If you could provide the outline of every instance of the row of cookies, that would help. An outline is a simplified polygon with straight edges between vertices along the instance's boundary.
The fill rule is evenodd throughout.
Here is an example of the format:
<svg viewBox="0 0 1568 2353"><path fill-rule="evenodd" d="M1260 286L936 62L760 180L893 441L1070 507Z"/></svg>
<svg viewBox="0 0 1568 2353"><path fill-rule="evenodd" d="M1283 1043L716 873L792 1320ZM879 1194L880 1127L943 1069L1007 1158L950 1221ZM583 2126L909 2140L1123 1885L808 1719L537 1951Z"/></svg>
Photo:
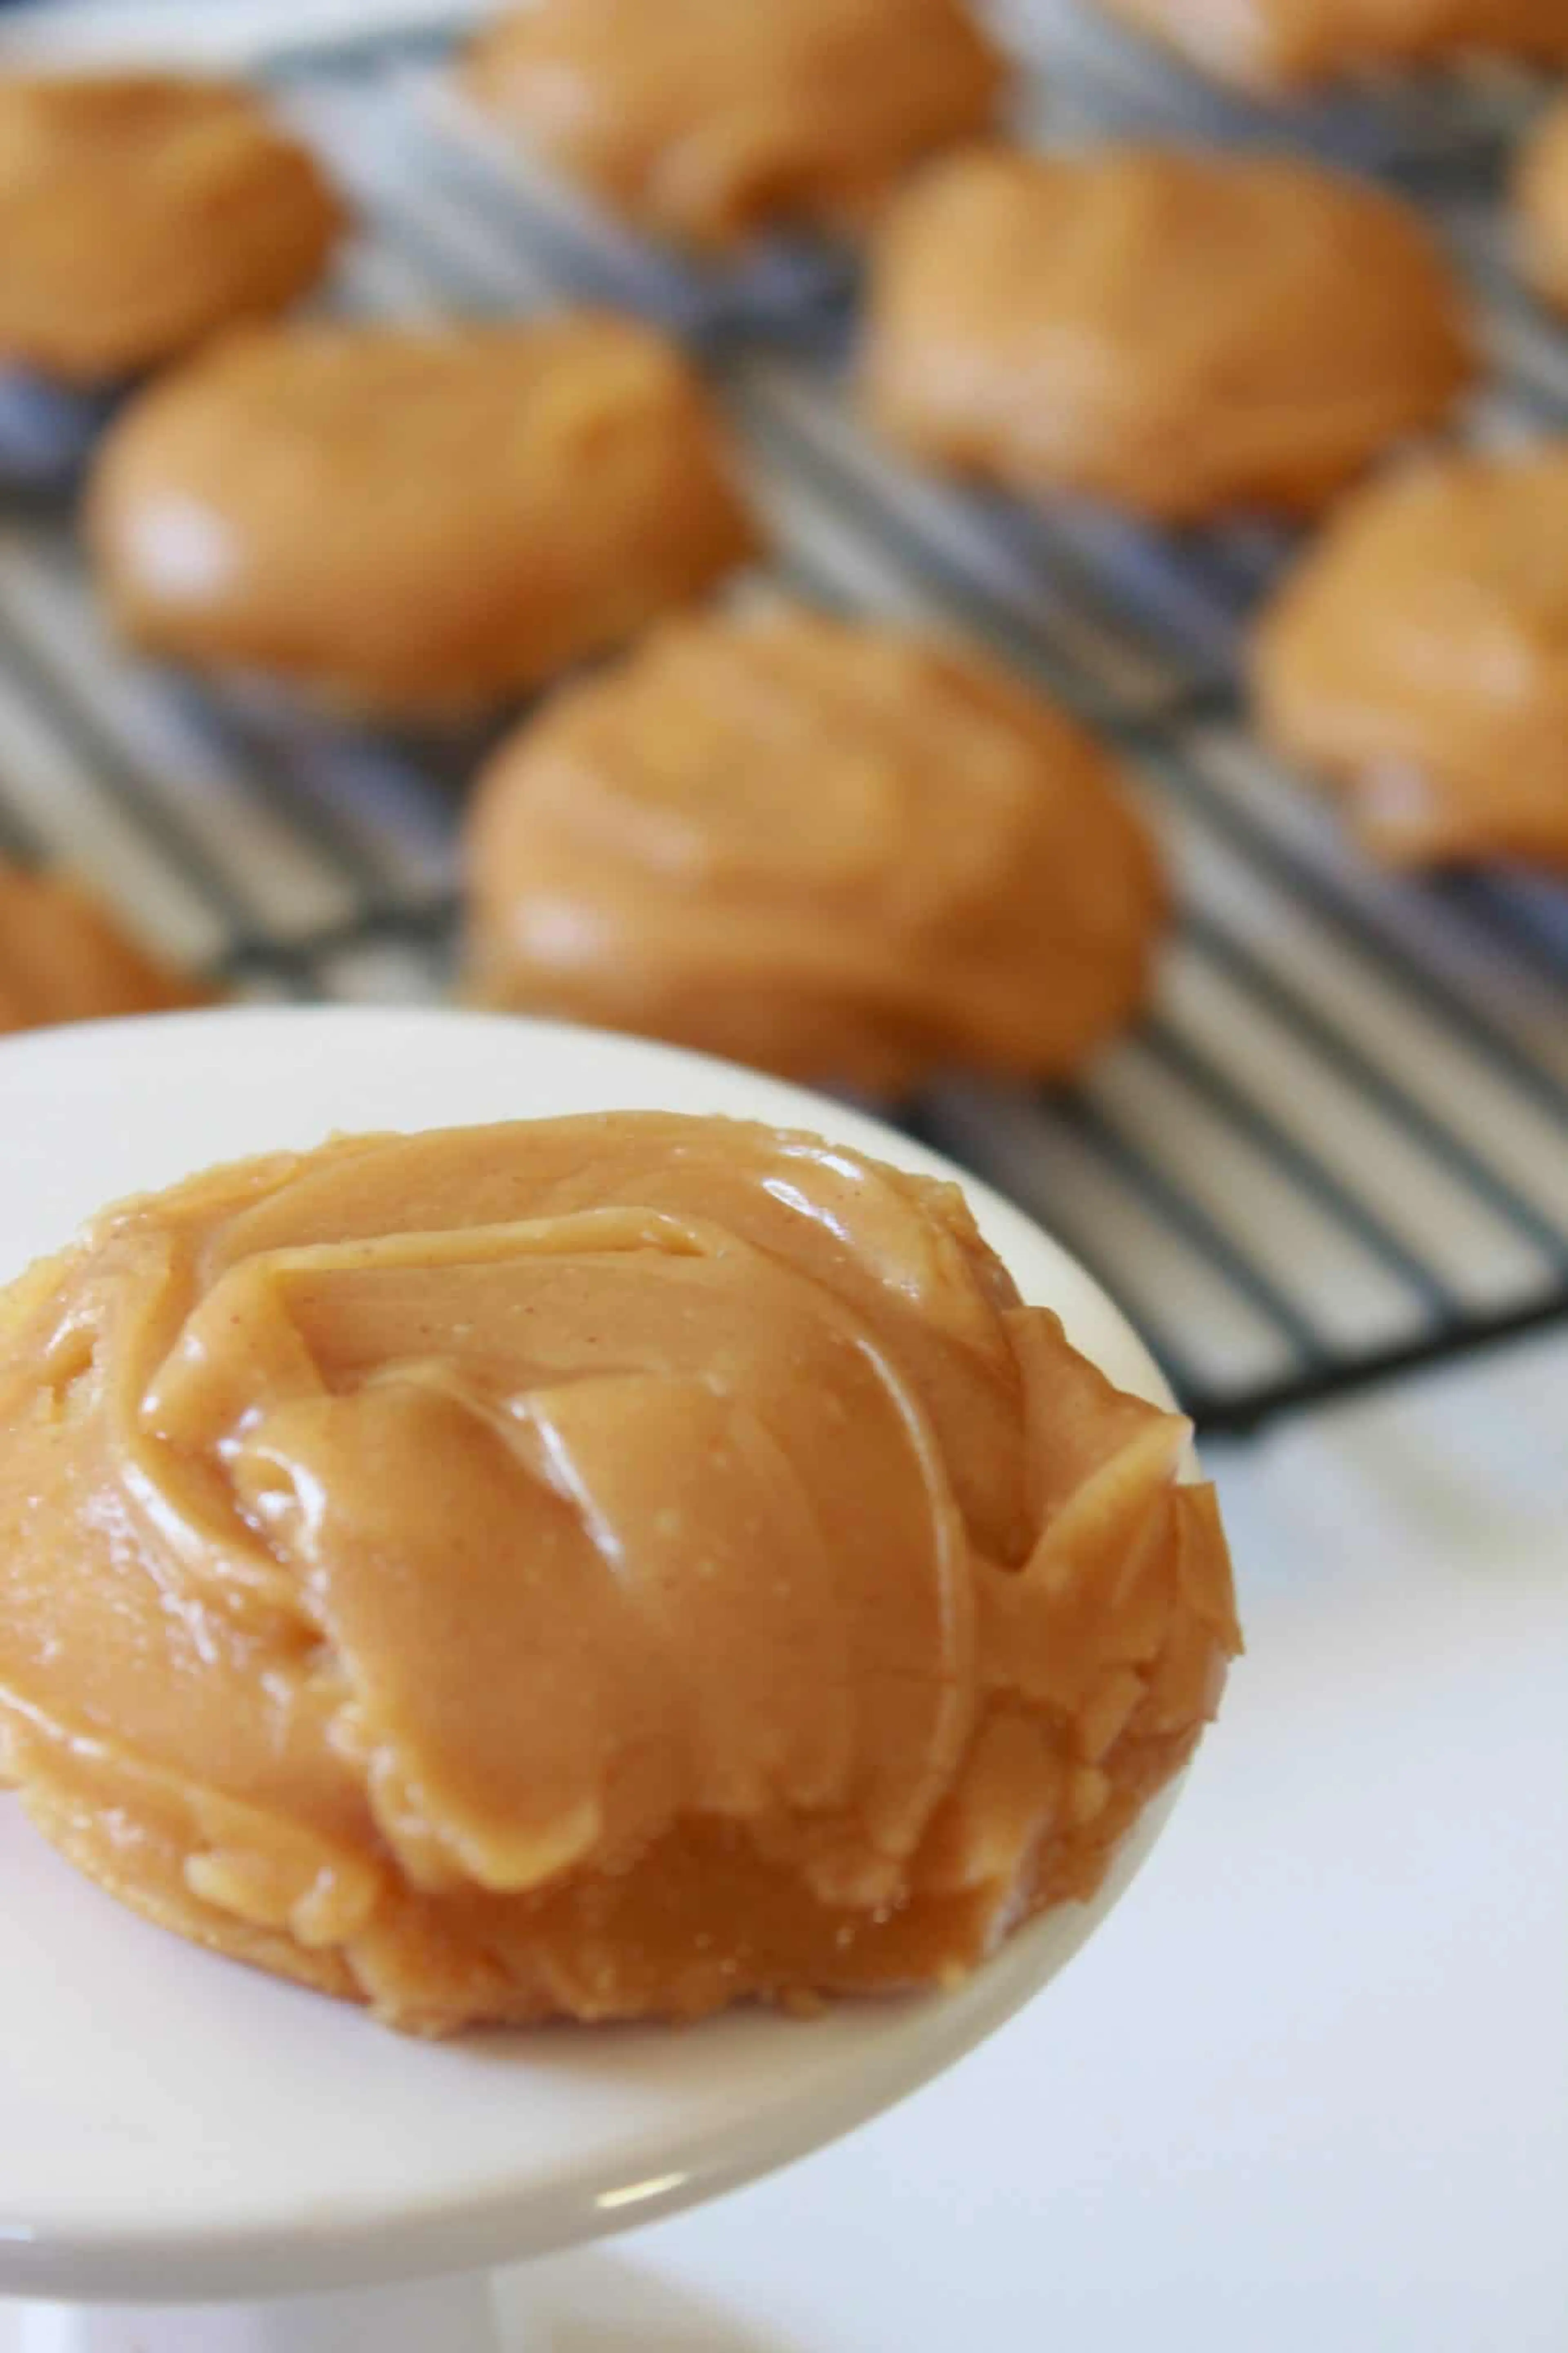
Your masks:
<svg viewBox="0 0 1568 2353"><path fill-rule="evenodd" d="M1476 342L1458 285L1422 220L1398 198L1303 163L1116 146L1054 156L975 144L901 185L912 160L984 129L1006 86L999 58L950 0L782 0L737 26L706 0L679 0L653 24L630 0L545 0L501 17L474 45L465 79L478 102L635 227L700 246L725 246L768 227L862 228L873 213L862 409L882 434L924 465L1030 497L1083 494L1160 524L1189 525L1246 509L1310 518L1407 440L1447 425L1479 372ZM1568 486L1568 448L1549 446L1519 459L1452 457L1353 498L1262 622L1253 663L1257 718L1274 747L1351 788L1362 839L1381 856L1407 864L1499 855L1568 863L1568 749L1563 745L1568 566L1558 527ZM1194 61L1257 89L1289 90L1371 67L1431 65L1487 48L1549 63L1568 60L1568 22L1559 0L1262 0L1244 10L1173 9L1166 0L1115 0L1122 14L1186 47ZM1568 308L1568 101L1549 112L1515 173L1516 238L1523 272L1544 301Z"/></svg>
<svg viewBox="0 0 1568 2353"><path fill-rule="evenodd" d="M476 797L468 825L469 987L483 998L654 1030L800 1074L895 1090L949 1062L1052 1077L1071 1071L1142 1001L1165 900L1155 847L1097 744L984 661L885 630L779 608L668 623L620 663L568 687L500 751ZM686 360L662 338L626 320L568 314L527 326L416 333L315 325L226 335L142 392L108 437L87 496L88 534L121 632L147 650L212 670L268 670L330 704L379 716L464 710L516 697L699 596L757 551L721 422ZM73 376L141 374L228 323L276 311L322 268L341 218L312 165L238 96L162 84L30 87L16 97L66 174L76 208L125 216L122 239L90 238L96 343L15 336L13 355ZM39 876L0 876L0 1026L182 1002L184 985L131 951L73 888ZM215 207L243 225L227 264L195 271L176 316L159 273ZM264 283L243 262L270 195L301 228ZM65 317L84 306L81 285L55 288Z"/></svg>
<svg viewBox="0 0 1568 2353"><path fill-rule="evenodd" d="M894 1091L949 1063L1054 1077L1075 1068L1142 1002L1165 902L1155 849L1103 752L1081 729L981 659L884 629L778 607L667 622L622 659L563 688L495 756L468 815L469 987L485 1002L564 1013L674 1037L794 1073ZM528 325L423 333L314 325L228 339L144 393L110 436L88 491L88 527L123 630L144 647L216 670L268 668L320 698L380 714L469 707L537 684L712 586L755 547L721 422L685 360L652 331L623 320L573 315ZM152 1003L156 984L106 956L79 899L54 909L78 934L76 1013L89 977Z"/></svg>
<svg viewBox="0 0 1568 2353"><path fill-rule="evenodd" d="M987 149L935 167L893 209L873 258L863 393L881 431L924 464L1030 498L1084 494L1160 525L1194 526L1244 510L1328 523L1263 610L1249 654L1253 715L1264 741L1307 770L1348 788L1362 839L1380 856L1405 865L1501 857L1568 864L1568 442L1552 439L1510 454L1431 453L1378 476L1373 469L1452 422L1479 373L1476 342L1457 280L1419 216L1399 198L1301 162L1105 147L1061 158Z"/></svg>
<svg viewBox="0 0 1568 2353"><path fill-rule="evenodd" d="M964 0L773 0L742 8L716 0L534 0L503 11L477 36L462 66L463 84L478 107L604 207L641 231L700 251L727 251L771 230L859 237L913 169L945 150L999 130L1016 79L1005 54ZM1560 0L1099 0L1102 7L1217 78L1265 95L1286 95L1367 73L1452 64L1481 52L1550 66L1568 65L1568 20Z"/></svg>
<svg viewBox="0 0 1568 2353"><path fill-rule="evenodd" d="M566 317L531 327L423 336L320 326L227 340L146 393L109 436L89 500L89 529L110 605L126 634L151 652L199 665L269 670L358 711L403 715L503 701L621 641L662 610L703 592L755 550L718 419L686 361L647 330L623 321ZM1443 424L1471 381L1476 360L1461 293L1419 217L1397 198L1304 163L1109 147L1058 158L989 146L936 164L894 202L871 249L862 406L881 432L926 463L1025 492L1085 491L1160 522L1193 522L1244 505L1309 515L1409 435ZM1352 500L1262 625L1255 667L1263 732L1289 755L1353 786L1367 841L1403 860L1503 854L1561 861L1568 822L1559 720L1562 451L1517 459L1454 459ZM1550 139L1531 157L1531 187L1552 182Z"/></svg>
<svg viewBox="0 0 1568 2353"><path fill-rule="evenodd" d="M1161 897L1147 845L1087 739L975 662L797 616L768 625L704 624L656 639L624 668L568 692L499 765L474 818L475 969L488 995L661 1030L803 1072L896 1085L944 1060L1050 1074L1071 1068L1140 998ZM327 329L255 338L220 351L144 398L110 441L90 501L94 536L123 623L146 644L196 662L265 668L361 708L416 709L504 695L623 636L736 563L750 546L715 420L684 362L646 331L606 320L412 338ZM465 502L455 495L478 449L506 454ZM758 744L794 744L771 777Z"/></svg>
<svg viewBox="0 0 1568 2353"><path fill-rule="evenodd" d="M1142 999L1164 900L1152 844L1093 742L985 664L883 631L783 611L669 624L623 663L564 691L499 754L475 802L469 834L471 986L484 997L662 1031L787 1070L895 1088L949 1060L1054 1075L1076 1066ZM110 434L87 499L89 531L121 628L142 646L201 666L269 670L332 703L377 713L443 711L516 696L710 587L757 548L720 419L684 358L658 336L626 320L566 315L529 326L421 334L318 325L226 335L142 394ZM10 98L56 161L80 142L68 249L96 279L36 306L12 355L77 378L138 374L304 292L324 266L342 217L315 167L240 93L162 82L26 85ZM0 1028L191 1002L189 985L133 948L74 886L49 877L0 871ZM226 234L176 286L167 263L215 212ZM279 240L265 277L248 266L272 205ZM117 246L101 229L115 209L127 227Z"/></svg>
<svg viewBox="0 0 1568 2353"><path fill-rule="evenodd" d="M1004 58L958 0L772 0L737 12L724 0L547 2L483 36L459 68L467 86L507 113L524 79L542 143L552 153L552 120L574 140L584 173L600 193L696 245L739 239L782 218L842 234L861 229L916 164L993 126L1009 79ZM0 362L67 385L98 386L132 380L240 322L275 317L318 285L348 224L342 203L313 157L243 88L171 75L0 76Z"/></svg>
<svg viewBox="0 0 1568 2353"><path fill-rule="evenodd" d="M740 243L780 227L861 236L919 166L996 132L1011 79L1004 56L958 0L770 0L738 16L721 0L668 0L654 13L639 0L542 0L500 17L458 64L464 88L501 123L634 225L698 248ZM72 384L131 378L244 320L275 316L320 280L346 225L342 206L311 155L240 88L160 76L0 78L0 217L8 265L0 285L0 359ZM1464 1L1400 0L1290 0L1290 6L1222 13L1264 24L1272 16L1309 18L1324 57L1379 23L1391 49L1408 37L1414 55L1465 37ZM1522 238L1536 282L1554 300L1568 290L1568 108L1536 140L1518 182ZM1491 0L1468 23L1467 37L1529 47L1530 28Z"/></svg>

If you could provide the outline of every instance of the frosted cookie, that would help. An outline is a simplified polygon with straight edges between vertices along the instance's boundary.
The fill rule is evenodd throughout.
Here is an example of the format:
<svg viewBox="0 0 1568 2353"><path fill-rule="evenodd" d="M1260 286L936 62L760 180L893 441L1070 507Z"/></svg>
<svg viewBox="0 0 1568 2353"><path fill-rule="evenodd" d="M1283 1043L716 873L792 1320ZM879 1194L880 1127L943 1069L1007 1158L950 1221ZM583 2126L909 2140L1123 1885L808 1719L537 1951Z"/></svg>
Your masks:
<svg viewBox="0 0 1568 2353"><path fill-rule="evenodd" d="M730 247L769 227L858 232L903 174L922 159L991 125L1006 78L1002 58L960 0L541 0L501 17L479 37L464 69L467 87L486 110L616 212L643 227L696 247Z"/></svg>
<svg viewBox="0 0 1568 2353"><path fill-rule="evenodd" d="M245 90L219 82L132 74L79 78L0 77L0 362L78 385L116 381L164 363L235 323L274 317L308 291L325 272L346 217L313 158Z"/></svg>
<svg viewBox="0 0 1568 2353"><path fill-rule="evenodd" d="M78 1020L178 1009L205 1002L204 992L140 946L100 905L77 885L58 876L26 871L0 862L0 1034Z"/></svg>
<svg viewBox="0 0 1568 2353"><path fill-rule="evenodd" d="M1545 63L1568 63L1568 12L1562 0L1099 0L1103 9L1165 43L1202 72L1264 96L1287 95L1348 77L1451 63L1477 53L1492 52Z"/></svg>
<svg viewBox="0 0 1568 2353"><path fill-rule="evenodd" d="M1418 865L1506 856L1568 868L1568 442L1518 456L1456 456L1412 469L1350 501L1286 586L1258 629L1252 668L1259 724L1276 748L1344 788L1356 829L1372 850L1393 862Z"/></svg>
<svg viewBox="0 0 1568 2353"><path fill-rule="evenodd" d="M785 2003L953 1986L1040 1910L1093 1894L1129 1825L1194 1751L1237 1644L1229 1563L1212 1488L1183 1482L1189 1425L1112 1387L1017 1290L953 1186L909 1176L816 1137L731 1120L616 1113L333 1142L209 1172L103 1214L77 1245L0 1293L0 1766L36 1828L110 1893L169 1930L426 2034L547 2018L691 2017L754 1997Z"/></svg>
<svg viewBox="0 0 1568 2353"><path fill-rule="evenodd" d="M667 626L616 667L564 691L497 753L471 808L467 839L469 980L480 1000L650 1034L787 1073L895 1091L948 1065L1044 1078L1071 1072L1132 1017L1146 995L1165 903L1157 854L1106 753L1076 723L978 657L893 629L787 610Z"/></svg>
<svg viewBox="0 0 1568 2353"><path fill-rule="evenodd" d="M1515 183L1516 207L1521 266L1531 283L1545 301L1568 313L1568 103L1565 100L1551 110L1523 150Z"/></svg>
<svg viewBox="0 0 1568 2353"><path fill-rule="evenodd" d="M107 437L89 489L86 521L101 585L120 629L140 648L185 663L268 672L338 704L372 712L455 713L510 696L626 637L664 608L698 596L754 549L720 420L689 364L662 336L629 322L584 312L520 325L420 330L336 325L259 332L216 349L144 394Z"/></svg>
<svg viewBox="0 0 1568 2353"><path fill-rule="evenodd" d="M893 207L877 243L863 366L864 400L872 423L920 459L1026 492L1081 491L1158 520L1190 522L1237 507L1310 513L1394 443L1442 422L1469 379L1474 363L1460 293L1417 215L1397 197L1305 163L1261 156L1224 157L1126 146L1051 157L985 150L936 167Z"/></svg>

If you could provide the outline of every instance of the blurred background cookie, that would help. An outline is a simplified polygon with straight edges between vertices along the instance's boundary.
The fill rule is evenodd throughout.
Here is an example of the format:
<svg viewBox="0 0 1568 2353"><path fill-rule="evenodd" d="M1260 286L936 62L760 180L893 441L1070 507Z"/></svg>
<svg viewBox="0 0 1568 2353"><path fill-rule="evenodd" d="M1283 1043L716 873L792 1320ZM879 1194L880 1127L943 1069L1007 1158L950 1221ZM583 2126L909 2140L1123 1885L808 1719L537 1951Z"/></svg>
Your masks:
<svg viewBox="0 0 1568 2353"><path fill-rule="evenodd" d="M1026 492L1079 491L1164 522L1193 522L1237 507L1310 513L1394 443L1443 421L1469 380L1474 362L1461 294L1421 219L1396 196L1302 161L1114 145L1068 156L980 151L936 167L895 205L877 241L863 365L864 401L873 423L918 459Z"/></svg>
<svg viewBox="0 0 1568 2353"><path fill-rule="evenodd" d="M1051 1077L1072 1071L1136 1011L1145 994L1165 900L1155 849L1103 749L1078 725L979 657L894 629L786 608L668 625L616 668L565 691L496 754L472 809L467 839L469 983L481 999L663 1037L787 1073L896 1091L946 1065Z"/></svg>
<svg viewBox="0 0 1568 2353"><path fill-rule="evenodd" d="M139 945L106 910L72 881L0 863L0 1034L84 1019L180 1009L208 1001L208 993Z"/></svg>
<svg viewBox="0 0 1568 2353"><path fill-rule="evenodd" d="M1568 10L1562 0L1239 0L1239 5L1212 5L1212 0L1097 0L1106 12L1167 45L1204 73L1261 95L1287 95L1371 71L1426 67L1489 52L1552 63L1568 61Z"/></svg>
<svg viewBox="0 0 1568 2353"><path fill-rule="evenodd" d="M466 85L484 108L615 211L648 230L695 247L729 247L769 227L852 233L861 228L911 165L992 123L1007 78L1002 57L961 0L541 0L503 16L477 39L465 66Z"/></svg>
<svg viewBox="0 0 1568 2353"><path fill-rule="evenodd" d="M725 433L696 375L675 347L651 330L605 315L577 312L521 325L390 329L325 324L236 338L143 394L107 437L89 492L88 530L112 617L142 649L187 664L268 672L351 710L419 717L464 712L520 692L575 660L616 644L665 608L694 596L753 552L753 535L732 479Z"/></svg>
<svg viewBox="0 0 1568 2353"><path fill-rule="evenodd" d="M1276 747L1348 789L1352 817L1365 845L1388 860L1416 865L1508 856L1568 868L1568 441L1521 454L1447 456L1371 486L1350 501L1267 613L1257 638L1253 668L1258 722Z"/></svg>
<svg viewBox="0 0 1568 2353"><path fill-rule="evenodd" d="M1531 284L1545 301L1568 313L1568 102L1565 99L1549 111L1522 151L1515 181L1516 207L1521 266Z"/></svg>
<svg viewBox="0 0 1568 2353"><path fill-rule="evenodd" d="M317 284L346 224L342 207L310 153L273 121L258 99L237 86L161 75L125 75L77 78L0 77L0 362L72 385L95 385L128 378L190 350L222 328L278 314Z"/></svg>

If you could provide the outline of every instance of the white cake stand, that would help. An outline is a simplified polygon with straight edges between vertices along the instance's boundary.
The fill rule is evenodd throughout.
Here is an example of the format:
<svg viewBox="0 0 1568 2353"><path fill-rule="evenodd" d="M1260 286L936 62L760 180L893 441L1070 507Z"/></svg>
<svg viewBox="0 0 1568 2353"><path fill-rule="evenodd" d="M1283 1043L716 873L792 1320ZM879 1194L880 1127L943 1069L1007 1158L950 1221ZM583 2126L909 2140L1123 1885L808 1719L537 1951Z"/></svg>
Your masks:
<svg viewBox="0 0 1568 2353"><path fill-rule="evenodd" d="M1144 1816L1096 1902L1047 1915L955 1996L844 2008L809 2025L755 2012L682 2030L548 2030L430 2047L395 2038L348 2010L201 1953L133 1918L70 1871L0 1799L0 2346L37 2353L494 2353L486 2266L564 2247L705 2199L820 2146L923 2084L1000 2025L1063 1966L1121 1894L1156 1835L1164 1810ZM839 1106L706 1060L591 1033L478 1016L405 1011L227 1011L32 1034L0 1046L0 1279L54 1245L110 1198L268 1146L315 1144L334 1129L406 1128L611 1107L719 1112L817 1127L908 1166L952 1174L931 1155ZM1057 1307L1075 1341L1122 1384L1163 1398L1156 1369L1120 1316L1078 1266L999 1198L969 1185L981 1223L1030 1298Z"/></svg>

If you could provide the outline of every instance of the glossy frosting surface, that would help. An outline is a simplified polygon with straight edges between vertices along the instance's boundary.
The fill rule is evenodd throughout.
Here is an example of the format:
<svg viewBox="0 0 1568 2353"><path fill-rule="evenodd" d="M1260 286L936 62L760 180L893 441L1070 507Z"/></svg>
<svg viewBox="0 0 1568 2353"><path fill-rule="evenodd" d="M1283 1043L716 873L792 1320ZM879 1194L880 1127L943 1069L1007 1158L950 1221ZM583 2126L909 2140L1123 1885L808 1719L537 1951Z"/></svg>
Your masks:
<svg viewBox="0 0 1568 2353"><path fill-rule="evenodd" d="M1227 1562L1210 1490L1178 1484L1186 1425L1110 1388L1015 1290L955 1192L804 1135L722 1121L621 1114L340 1143L215 1171L116 1210L0 1299L0 1760L39 1828L110 1890L184 1935L432 2032L486 2020L695 2013L753 1993L784 2000L952 1979L1040 1905L1092 1890L1121 1831L1192 1749L1236 1642Z"/></svg>

